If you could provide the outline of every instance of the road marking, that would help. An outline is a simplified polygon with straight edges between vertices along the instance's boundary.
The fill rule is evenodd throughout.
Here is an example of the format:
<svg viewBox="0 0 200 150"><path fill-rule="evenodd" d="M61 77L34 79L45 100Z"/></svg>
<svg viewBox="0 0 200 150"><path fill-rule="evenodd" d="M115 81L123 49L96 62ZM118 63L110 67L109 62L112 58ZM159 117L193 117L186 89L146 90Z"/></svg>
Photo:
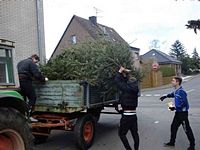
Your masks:
<svg viewBox="0 0 200 150"><path fill-rule="evenodd" d="M143 96L149 97L153 97L151 96L155 97L159 97L167 94L141 94L141 97L145 97ZM192 90L187 90L186 93L189 93L195 91L195 89L190 89Z"/></svg>
<svg viewBox="0 0 200 150"><path fill-rule="evenodd" d="M155 97L160 97L162 95L160 94L154 94Z"/></svg>
<svg viewBox="0 0 200 150"><path fill-rule="evenodd" d="M160 94L141 94L141 97L145 97L143 96L149 97L153 96L156 97L160 97L162 95Z"/></svg>
<svg viewBox="0 0 200 150"><path fill-rule="evenodd" d="M195 91L195 89L192 89L185 92L189 93L193 91Z"/></svg>

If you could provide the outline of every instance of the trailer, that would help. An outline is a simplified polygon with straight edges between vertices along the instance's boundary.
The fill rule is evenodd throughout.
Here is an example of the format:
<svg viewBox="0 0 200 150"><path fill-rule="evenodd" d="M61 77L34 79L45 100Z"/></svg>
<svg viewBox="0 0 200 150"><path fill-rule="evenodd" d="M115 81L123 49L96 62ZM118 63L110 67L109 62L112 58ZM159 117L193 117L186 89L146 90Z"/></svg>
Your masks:
<svg viewBox="0 0 200 150"><path fill-rule="evenodd" d="M36 105L34 110L33 117L39 121L37 122L32 122L32 132L35 138L35 142L38 143L45 142L49 135L52 130L57 130L74 131L74 137L78 147L81 149L87 149L92 146L95 134L95 130L96 124L100 117L101 112L106 106L113 107L117 110L118 98L118 93L114 94L112 99L107 99L105 95L98 87L90 85L86 82L75 80L57 80L53 81L49 81L44 84L39 83L35 83L35 86L37 98Z"/></svg>

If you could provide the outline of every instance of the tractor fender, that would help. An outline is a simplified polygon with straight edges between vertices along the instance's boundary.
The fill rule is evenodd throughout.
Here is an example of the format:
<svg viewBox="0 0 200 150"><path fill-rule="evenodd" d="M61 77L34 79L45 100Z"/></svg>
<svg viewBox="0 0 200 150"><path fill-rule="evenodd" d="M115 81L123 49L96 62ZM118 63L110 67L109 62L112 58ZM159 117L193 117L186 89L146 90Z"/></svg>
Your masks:
<svg viewBox="0 0 200 150"><path fill-rule="evenodd" d="M29 108L28 104L26 103L22 97L13 95L1 94L0 97L0 107L8 107L13 108L24 114L26 113L24 112L28 112Z"/></svg>

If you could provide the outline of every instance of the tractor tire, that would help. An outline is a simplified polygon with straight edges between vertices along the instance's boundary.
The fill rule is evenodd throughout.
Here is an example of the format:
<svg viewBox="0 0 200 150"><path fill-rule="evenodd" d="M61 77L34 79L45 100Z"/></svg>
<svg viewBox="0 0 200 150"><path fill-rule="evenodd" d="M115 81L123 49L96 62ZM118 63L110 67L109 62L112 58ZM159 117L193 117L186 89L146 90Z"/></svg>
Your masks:
<svg viewBox="0 0 200 150"><path fill-rule="evenodd" d="M15 109L11 108L0 107L0 150L32 150L32 140L33 136L32 136L30 127L29 126L26 118L20 112Z"/></svg>
<svg viewBox="0 0 200 150"><path fill-rule="evenodd" d="M95 122L94 118L91 114L87 114L79 118L78 119L75 126L74 130L74 134L76 142L77 142L77 146L82 150L86 150L92 146L94 140L95 132Z"/></svg>

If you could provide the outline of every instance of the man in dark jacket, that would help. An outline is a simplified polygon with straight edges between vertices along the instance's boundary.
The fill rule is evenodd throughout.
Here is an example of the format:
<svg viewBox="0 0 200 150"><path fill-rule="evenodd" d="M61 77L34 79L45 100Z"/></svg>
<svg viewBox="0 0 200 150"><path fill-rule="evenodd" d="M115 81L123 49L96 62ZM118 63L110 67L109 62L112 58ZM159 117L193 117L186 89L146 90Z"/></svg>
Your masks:
<svg viewBox="0 0 200 150"><path fill-rule="evenodd" d="M41 73L36 63L39 62L40 59L39 59L38 55L35 54L30 57L30 58L20 61L17 66L19 79L21 91L22 95L26 98L26 96L29 100L28 105L29 103L30 109L30 111L34 111L33 110L36 100L36 96L35 91L32 85L32 82L33 78L42 82L45 82L45 78Z"/></svg>
<svg viewBox="0 0 200 150"><path fill-rule="evenodd" d="M120 98L120 102L122 107L122 117L120 121L119 134L119 136L126 149L127 150L132 150L132 149L129 144L128 140L126 136L127 133L130 129L133 138L134 140L134 146L135 150L138 150L139 148L139 138L137 120L136 110L138 103L138 92L139 92L137 80L133 81L129 79L129 75L128 74L129 70L124 68L125 67L120 67L120 68L115 77L115 81L117 85L117 86L121 92Z"/></svg>
<svg viewBox="0 0 200 150"><path fill-rule="evenodd" d="M174 77L172 80L172 85L175 89L176 90L171 93L161 97L160 100L162 101L166 98L174 98L174 104L173 106L169 106L169 109L172 111L176 110L175 115L173 121L171 125L171 137L169 142L168 143L164 143L164 146L175 146L175 142L177 131L180 125L182 124L182 125L190 143L190 145L187 150L195 150L195 140L192 129L191 130L190 124L188 118L189 102L188 104L187 94L181 85L182 81L182 78L178 77Z"/></svg>

